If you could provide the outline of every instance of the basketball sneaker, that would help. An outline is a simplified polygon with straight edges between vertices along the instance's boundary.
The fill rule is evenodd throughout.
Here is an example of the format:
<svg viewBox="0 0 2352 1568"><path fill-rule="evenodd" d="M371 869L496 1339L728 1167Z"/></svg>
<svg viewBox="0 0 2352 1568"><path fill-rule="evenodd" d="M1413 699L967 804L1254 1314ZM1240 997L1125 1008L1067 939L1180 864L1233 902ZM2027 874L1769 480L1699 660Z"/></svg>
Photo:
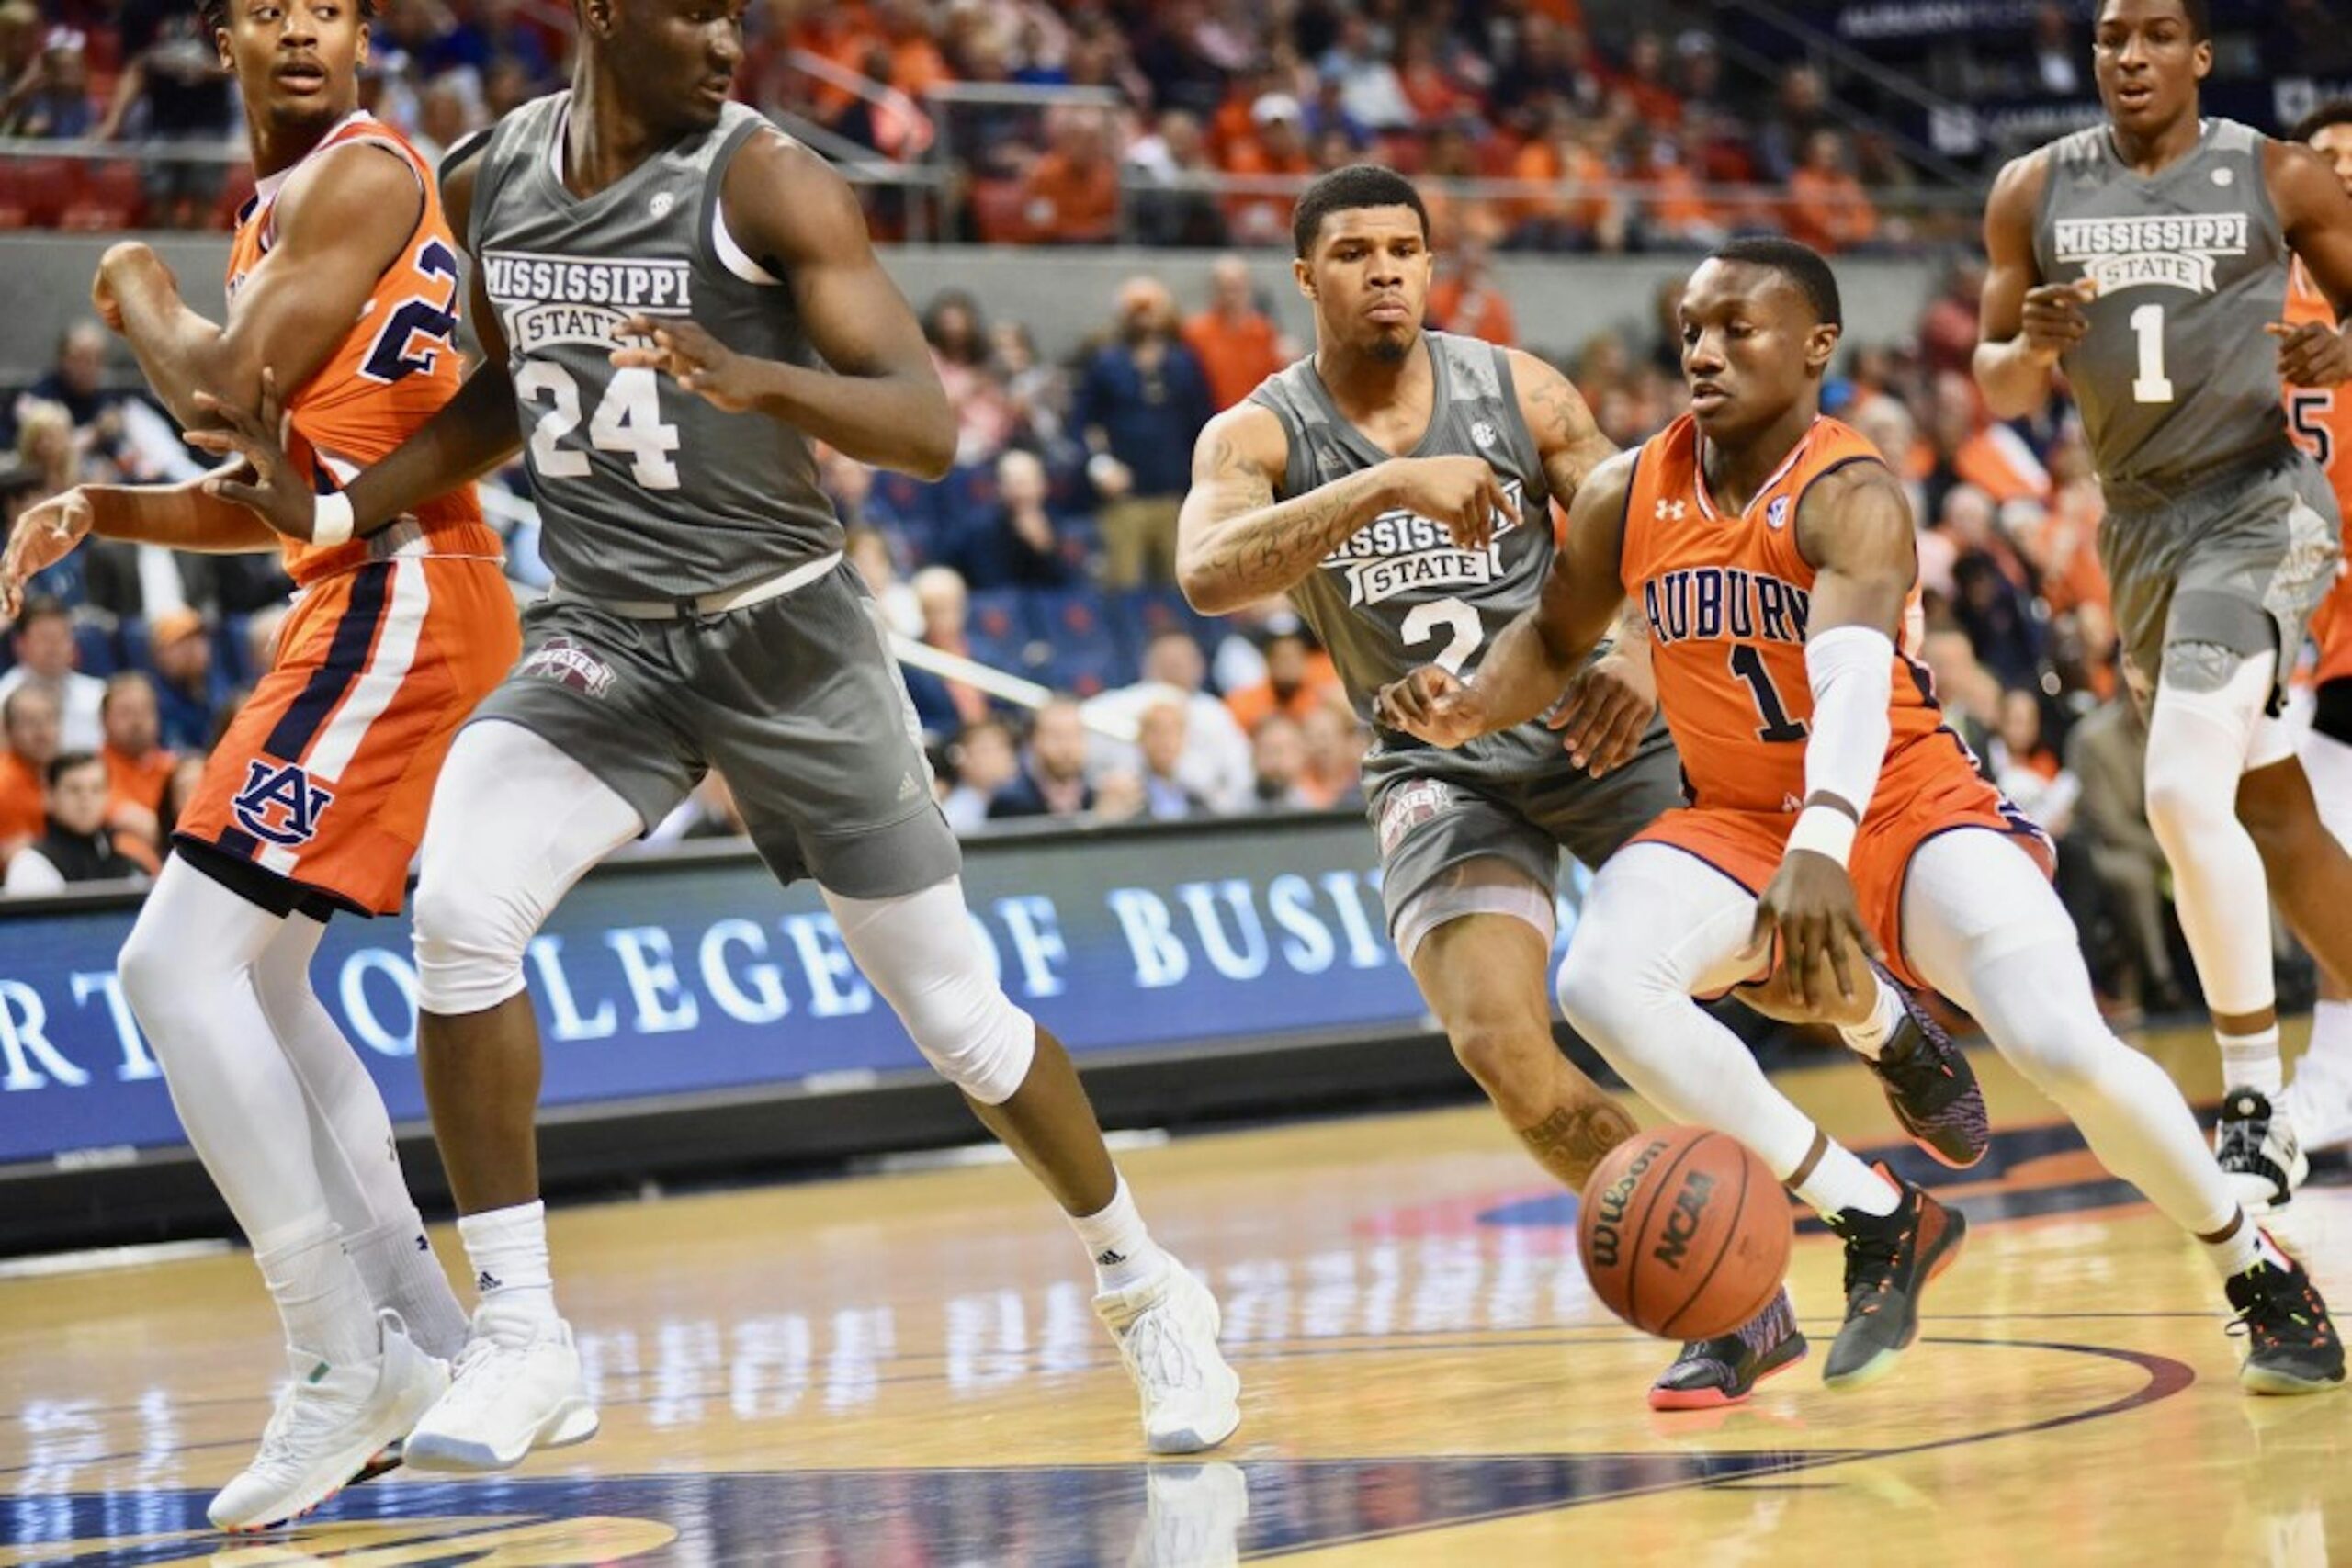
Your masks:
<svg viewBox="0 0 2352 1568"><path fill-rule="evenodd" d="M2309 1162L2283 1110L2275 1110L2268 1098L2251 1088L2233 1088L2224 1094L2214 1134L2215 1154L2235 1196L2249 1214L2261 1215L2285 1209L2308 1173Z"/></svg>
<svg viewBox="0 0 2352 1568"><path fill-rule="evenodd" d="M558 1319L546 1323L498 1309L494 1298L476 1307L469 1340L458 1355L447 1391L424 1413L407 1438L404 1462L419 1471L489 1472L510 1469L534 1449L564 1447L587 1440L596 1433L600 1419L588 1393L569 1324Z"/></svg>
<svg viewBox="0 0 2352 1568"><path fill-rule="evenodd" d="M1900 1002L1905 1016L1874 1058L1863 1057L1881 1083L1889 1107L1917 1146L1948 1168L1965 1168L1980 1162L1990 1145L1989 1120L1983 1093L1967 1058L1911 991L1881 968L1877 976Z"/></svg>
<svg viewBox="0 0 2352 1568"><path fill-rule="evenodd" d="M2288 1395L2323 1393L2345 1384L2346 1357L2342 1342L2312 1282L2300 1264L2286 1258L2285 1266L2262 1258L2224 1283L2229 1303L2238 1312L2230 1330L2247 1338L2248 1348L2239 1373L2242 1386L2253 1393Z"/></svg>
<svg viewBox="0 0 2352 1568"><path fill-rule="evenodd" d="M1192 1453L1212 1449L1230 1436L1239 1424L1238 1380L1216 1346L1222 1320L1215 1297L1194 1275L1174 1261L1155 1279L1094 1297L1094 1308L1112 1334L1122 1360L1138 1388L1148 1447L1154 1453Z"/></svg>
<svg viewBox="0 0 2352 1568"><path fill-rule="evenodd" d="M2278 1110L2294 1130L2302 1150L2325 1149L2352 1143L2352 1071L2326 1057L2307 1054L2297 1065L2294 1078L2279 1098Z"/></svg>
<svg viewBox="0 0 2352 1568"><path fill-rule="evenodd" d="M1875 1168L1899 1190L1902 1200L1894 1213L1880 1217L1854 1208L1841 1211L1826 1223L1845 1242L1846 1316L1825 1364L1825 1384L1839 1390L1861 1386L1885 1374L1917 1337L1918 1303L1928 1285L1955 1260L1965 1237L1966 1219L1879 1164Z"/></svg>
<svg viewBox="0 0 2352 1568"><path fill-rule="evenodd" d="M288 1349L294 1383L277 1404L254 1461L210 1501L207 1517L220 1529L239 1532L267 1529L307 1514L356 1481L383 1469L379 1462L450 1385L447 1365L415 1348L394 1313L379 1314L381 1355L372 1365L334 1367L308 1352Z"/></svg>
<svg viewBox="0 0 2352 1568"><path fill-rule="evenodd" d="M1713 1408L1744 1403L1758 1382L1798 1363L1807 1355L1808 1343L1798 1327L1791 1298L1784 1287L1762 1313L1733 1332L1713 1338L1685 1343L1679 1356L1651 1386L1648 1405L1656 1411L1683 1411Z"/></svg>

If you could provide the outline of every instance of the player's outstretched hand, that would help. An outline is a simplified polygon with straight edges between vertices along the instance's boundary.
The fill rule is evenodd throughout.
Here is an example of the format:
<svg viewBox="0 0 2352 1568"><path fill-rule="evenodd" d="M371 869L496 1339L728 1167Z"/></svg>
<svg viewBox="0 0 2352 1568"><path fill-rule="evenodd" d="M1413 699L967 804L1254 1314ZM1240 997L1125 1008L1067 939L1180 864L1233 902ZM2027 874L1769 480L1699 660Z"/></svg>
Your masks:
<svg viewBox="0 0 2352 1568"><path fill-rule="evenodd" d="M683 389L695 393L723 411L737 413L752 408L760 395L754 361L726 347L702 327L687 319L633 316L623 325L622 334L639 341L612 350L609 362L617 368L649 367L673 377Z"/></svg>
<svg viewBox="0 0 2352 1568"><path fill-rule="evenodd" d="M2352 345L2339 331L2314 321L2293 326L2281 322L2266 324L2265 331L2278 341L2278 369L2281 379L2290 386L2328 389L2352 379Z"/></svg>
<svg viewBox="0 0 2352 1568"><path fill-rule="evenodd" d="M1868 998L1866 960L1883 960L1882 948L1861 919L1853 885L1845 868L1824 853L1798 849L1787 854L1759 900L1746 955L1760 958L1768 953L1776 932L1781 942L1781 963L1797 1004L1816 1016ZM1829 991L1823 993L1820 968L1826 964Z"/></svg>
<svg viewBox="0 0 2352 1568"><path fill-rule="evenodd" d="M33 505L19 515L0 555L0 619L14 620L22 608L23 589L29 577L66 558L93 526L93 510L85 494L78 486Z"/></svg>
<svg viewBox="0 0 2352 1568"><path fill-rule="evenodd" d="M1476 689L1438 666L1423 666L1379 690L1374 702L1374 720L1385 728L1408 733L1450 750L1487 732L1483 698Z"/></svg>
<svg viewBox="0 0 2352 1568"><path fill-rule="evenodd" d="M196 393L197 406L220 423L187 433L188 443L216 456L240 459L243 466L241 475L223 474L204 481L204 493L251 510L277 533L306 542L313 537L316 496L287 452L291 440L291 419L281 404L273 368L264 367L258 409L249 412L228 403L201 389Z"/></svg>
<svg viewBox="0 0 2352 1568"><path fill-rule="evenodd" d="M2042 285L2028 291L2023 301L2022 330L2030 348L2053 360L2080 343L2089 331L2089 321L2083 309L2097 294L2097 283L2086 276L2073 283Z"/></svg>
<svg viewBox="0 0 2352 1568"><path fill-rule="evenodd" d="M1657 692L1646 645L1621 642L1579 672L1545 722L1560 735L1570 759L1594 777L1603 776L1632 759L1657 709Z"/></svg>
<svg viewBox="0 0 2352 1568"><path fill-rule="evenodd" d="M1398 503L1423 516L1446 525L1456 548L1483 550L1491 541L1500 518L1514 525L1521 520L1519 509L1503 488L1493 468L1482 458L1464 455L1393 460L1398 484Z"/></svg>

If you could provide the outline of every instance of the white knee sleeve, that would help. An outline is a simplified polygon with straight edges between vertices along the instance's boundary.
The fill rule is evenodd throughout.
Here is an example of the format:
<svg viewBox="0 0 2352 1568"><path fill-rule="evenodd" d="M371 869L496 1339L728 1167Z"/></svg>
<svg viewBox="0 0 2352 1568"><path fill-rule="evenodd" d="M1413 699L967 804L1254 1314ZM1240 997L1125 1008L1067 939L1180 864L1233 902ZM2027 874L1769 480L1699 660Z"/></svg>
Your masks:
<svg viewBox="0 0 2352 1568"><path fill-rule="evenodd" d="M498 1005L526 988L521 965L528 944L557 903L585 871L642 830L636 809L584 767L533 731L508 722L485 722L461 729L436 784L423 850L413 917L420 1007L444 1016L475 1013Z"/></svg>
<svg viewBox="0 0 2352 1568"><path fill-rule="evenodd" d="M2209 657L2236 659L2225 675L2219 669L2176 671L2175 663L2189 661L2193 649L2168 649L2166 672L2153 706L2147 751L2146 800L2149 820L2174 872L2178 909L2210 1007L2218 1013L2248 1013L2274 1004L2267 878L2257 848L2236 815L2237 791L2270 690L2272 658L2244 659L2212 649ZM2175 681L2184 671L2196 678Z"/></svg>
<svg viewBox="0 0 2352 1568"><path fill-rule="evenodd" d="M1001 1104L1023 1085L1035 1055L1035 1023L1010 1000L992 973L969 926L959 879L954 878L914 894L877 900L850 898L828 890L823 894L849 951L868 981L888 999L920 1050L942 1076L981 1104Z"/></svg>

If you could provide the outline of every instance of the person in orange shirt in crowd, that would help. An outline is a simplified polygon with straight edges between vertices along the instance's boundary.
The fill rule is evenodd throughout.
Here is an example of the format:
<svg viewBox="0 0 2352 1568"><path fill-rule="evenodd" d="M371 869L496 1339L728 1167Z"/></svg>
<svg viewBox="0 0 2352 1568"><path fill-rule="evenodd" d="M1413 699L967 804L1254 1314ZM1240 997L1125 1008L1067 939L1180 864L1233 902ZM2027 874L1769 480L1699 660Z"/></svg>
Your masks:
<svg viewBox="0 0 2352 1568"><path fill-rule="evenodd" d="M1443 331L1481 339L1503 347L1517 347L1518 336L1514 314L1505 291L1491 278L1490 250L1485 240L1464 236L1452 254L1452 265L1430 287L1426 305L1429 324Z"/></svg>
<svg viewBox="0 0 2352 1568"><path fill-rule="evenodd" d="M1436 126L1430 132L1422 178L1417 182L1428 212L1430 246L1441 256L1455 252L1464 241L1474 238L1490 243L1500 242L1507 229L1504 216L1490 199L1457 193L1451 182L1476 180L1484 177L1473 138L1477 123L1458 118Z"/></svg>
<svg viewBox="0 0 2352 1568"><path fill-rule="evenodd" d="M1396 73L1404 96L1422 125L1444 120L1458 114L1476 114L1479 107L1476 97L1448 68L1438 53L1433 29L1425 25L1409 28L1399 39L1396 63Z"/></svg>
<svg viewBox="0 0 2352 1568"><path fill-rule="evenodd" d="M159 815L164 794L178 757L160 743L160 712L155 688L148 676L140 671L123 671L108 679L101 706L104 742L99 754L106 769L108 794L106 820L115 829L119 849L152 874L159 869L161 836Z"/></svg>
<svg viewBox="0 0 2352 1568"><path fill-rule="evenodd" d="M792 24L787 35L789 48L814 55L846 72L863 73L868 53L881 40L867 7L857 0L808 6ZM818 120L830 126L845 115L859 100L845 88L820 79L811 79L808 96Z"/></svg>
<svg viewBox="0 0 2352 1568"><path fill-rule="evenodd" d="M1251 135L1227 147L1224 165L1230 174L1255 176L1292 176L1302 182L1318 169L1306 141L1302 108L1296 97L1283 91L1261 95L1250 107ZM1288 189L1237 195L1227 199L1227 219L1234 238L1244 243L1269 242L1287 235L1296 190Z"/></svg>
<svg viewBox="0 0 2352 1568"><path fill-rule="evenodd" d="M1633 220L1653 248L1711 249L1726 239L1729 231L1722 217L1702 196L1697 177L1671 138L1637 127L1629 139L1626 179L1636 187Z"/></svg>
<svg viewBox="0 0 2352 1568"><path fill-rule="evenodd" d="M1787 224L1790 237L1828 254L1868 243L1877 234L1878 213L1857 178L1849 172L1845 139L1835 130L1815 130L1806 140L1804 163L1791 176Z"/></svg>
<svg viewBox="0 0 2352 1568"><path fill-rule="evenodd" d="M0 738L5 738L6 749L0 751L0 865L21 846L40 837L45 829L45 769L59 751L60 711L57 700L42 688L27 685L11 692L0 705Z"/></svg>
<svg viewBox="0 0 2352 1568"><path fill-rule="evenodd" d="M881 40L889 59L888 84L919 103L931 87L954 79L954 74L933 39L928 17L918 0L880 0L876 9Z"/></svg>
<svg viewBox="0 0 2352 1568"><path fill-rule="evenodd" d="M1974 485L2001 503L2022 499L2047 500L2052 488L2051 473L2017 429L1991 418L1972 378L1947 372L1934 378L1928 444L1931 457L1928 479L1930 502L1939 510L1942 492L1955 483Z"/></svg>
<svg viewBox="0 0 2352 1568"><path fill-rule="evenodd" d="M1609 197L1592 191L1611 179L1607 164L1585 141L1586 130L1565 102L1555 97L1544 103L1535 134L1512 160L1511 178L1545 188L1513 203L1515 243L1532 248L1554 249L1622 248L1623 219L1612 213ZM1612 230L1620 243L1609 243Z"/></svg>
<svg viewBox="0 0 2352 1568"><path fill-rule="evenodd" d="M1239 255L1221 256L1212 266L1210 306L1183 323L1182 335L1205 372L1214 408L1221 411L1241 400L1261 382L1284 367L1278 330L1272 319L1259 309L1247 264Z"/></svg>
<svg viewBox="0 0 2352 1568"><path fill-rule="evenodd" d="M1362 765L1366 748L1364 728L1336 683L1302 724L1305 761L1296 786L1308 804L1317 807L1329 807L1362 802Z"/></svg>
<svg viewBox="0 0 2352 1568"><path fill-rule="evenodd" d="M1119 213L1119 169L1108 145L1108 128L1101 112L1090 108L1067 112L1054 124L1052 149L1037 160L1023 181L1023 215L1031 243L1102 243L1117 238Z"/></svg>
<svg viewBox="0 0 2352 1568"><path fill-rule="evenodd" d="M1306 727L1313 713L1341 688L1329 656L1310 647L1304 632L1293 625L1271 633L1265 649L1267 678L1257 685L1227 694L1227 706L1245 733L1253 731L1269 714L1280 712Z"/></svg>
<svg viewBox="0 0 2352 1568"><path fill-rule="evenodd" d="M1626 68L1611 82L1612 88L1626 93L1639 119L1656 130L1670 130L1681 123L1682 97L1668 82L1666 47L1658 34L1645 31L1636 35L1630 45Z"/></svg>

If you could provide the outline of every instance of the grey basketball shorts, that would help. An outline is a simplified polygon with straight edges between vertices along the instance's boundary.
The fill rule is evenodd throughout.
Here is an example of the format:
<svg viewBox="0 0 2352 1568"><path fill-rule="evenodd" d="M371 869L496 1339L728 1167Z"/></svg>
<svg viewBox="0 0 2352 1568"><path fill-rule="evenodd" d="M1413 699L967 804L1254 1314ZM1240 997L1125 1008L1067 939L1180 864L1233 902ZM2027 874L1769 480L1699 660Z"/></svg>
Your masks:
<svg viewBox="0 0 2352 1568"><path fill-rule="evenodd" d="M1547 893L1555 886L1560 851L1595 869L1661 814L1684 803L1679 761L1663 723L1654 723L1632 760L1597 780L1575 766L1555 740L1540 761L1523 771L1503 776L1466 777L1447 751L1400 760L1376 778L1367 809L1382 852L1384 908L1392 939L1398 938L1400 919L1417 896L1438 886L1451 871L1475 860L1503 861Z"/></svg>
<svg viewBox="0 0 2352 1568"><path fill-rule="evenodd" d="M469 722L510 721L533 730L585 767L629 803L650 830L715 767L731 790L757 851L781 882L810 875L826 889L855 898L882 898L920 891L959 873L960 847L933 802L931 775L901 677L864 586L847 562L795 592L715 615L651 620L624 616L589 601L551 597L526 612L524 657Z"/></svg>
<svg viewBox="0 0 2352 1568"><path fill-rule="evenodd" d="M2138 702L2152 700L2170 644L2213 644L2247 658L2278 654L2271 712L2282 711L2286 683L2311 616L2334 584L2340 550L2340 521L2334 495L2321 469L2300 451L2290 447L2222 472L2173 498L2112 496L2097 542L2111 589L2126 676Z"/></svg>

